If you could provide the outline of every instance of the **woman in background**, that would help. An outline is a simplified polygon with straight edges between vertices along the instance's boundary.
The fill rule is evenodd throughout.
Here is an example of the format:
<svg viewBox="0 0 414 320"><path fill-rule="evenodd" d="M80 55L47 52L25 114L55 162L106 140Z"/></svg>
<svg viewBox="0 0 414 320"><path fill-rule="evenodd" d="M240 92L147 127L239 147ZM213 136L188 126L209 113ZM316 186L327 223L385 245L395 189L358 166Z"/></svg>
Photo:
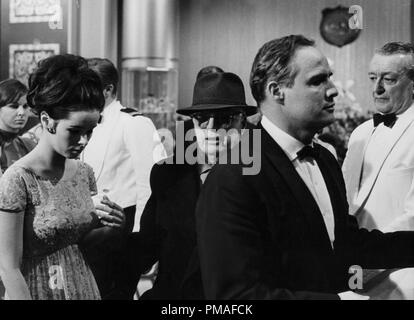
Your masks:
<svg viewBox="0 0 414 320"><path fill-rule="evenodd" d="M95 209L91 196L96 190L94 175L91 168L77 159L89 140L93 129L98 123L104 103L100 79L88 66L83 58L69 55L51 57L41 61L29 80L28 104L39 116L43 130L39 143L33 151L12 165L3 175L0 185L0 273L9 299L64 300L85 300L100 299L100 294L94 278L78 246L90 238L96 239L95 234L100 232L100 239L104 240L124 226L124 216L121 208L106 198Z"/></svg>
<svg viewBox="0 0 414 320"><path fill-rule="evenodd" d="M15 162L30 152L35 147L35 143L29 139L18 136L26 125L29 117L29 109L26 102L26 98L27 90L26 86L17 80L9 79L4 81L0 82L0 163L2 174Z"/></svg>
<svg viewBox="0 0 414 320"><path fill-rule="evenodd" d="M19 81L13 79L9 79L0 82L0 178L6 169L16 161L27 154L35 147L35 143L29 139L18 136L19 134L26 124L28 120L29 111L26 102L27 87ZM4 287L0 279L0 299L4 298Z"/></svg>

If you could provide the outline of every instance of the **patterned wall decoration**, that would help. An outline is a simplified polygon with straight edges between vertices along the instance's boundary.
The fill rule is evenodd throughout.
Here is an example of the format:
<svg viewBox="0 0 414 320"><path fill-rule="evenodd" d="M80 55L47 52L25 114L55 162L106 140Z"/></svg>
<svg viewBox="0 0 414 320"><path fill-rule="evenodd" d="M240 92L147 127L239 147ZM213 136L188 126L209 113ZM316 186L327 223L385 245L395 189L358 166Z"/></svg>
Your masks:
<svg viewBox="0 0 414 320"><path fill-rule="evenodd" d="M10 0L10 23L33 23L48 22L54 20L62 15L62 9L60 0Z"/></svg>
<svg viewBox="0 0 414 320"><path fill-rule="evenodd" d="M53 55L60 54L60 45L55 43L50 44L13 44L9 46L9 55L10 59L9 66L9 77L14 78L26 84L28 83L28 79L29 75L36 67L39 61Z"/></svg>

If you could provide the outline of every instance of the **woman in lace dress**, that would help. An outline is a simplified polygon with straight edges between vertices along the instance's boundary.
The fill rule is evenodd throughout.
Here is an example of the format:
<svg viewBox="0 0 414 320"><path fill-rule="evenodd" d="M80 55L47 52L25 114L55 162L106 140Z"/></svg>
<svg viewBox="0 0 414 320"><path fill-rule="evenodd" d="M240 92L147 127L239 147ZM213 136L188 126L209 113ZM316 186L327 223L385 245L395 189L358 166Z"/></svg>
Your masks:
<svg viewBox="0 0 414 320"><path fill-rule="evenodd" d="M95 209L91 196L96 190L93 172L90 167L76 159L86 145L94 128L98 123L104 102L100 80L96 74L88 68L86 61L80 57L68 55L50 57L42 61L31 76L29 82L28 104L39 116L43 129L39 143L33 151L12 165L5 173L0 181L0 273L9 299L64 300L99 299L100 295L93 275L78 246L89 237L96 239L95 233L108 237L124 226L124 216L121 208L106 198Z"/></svg>

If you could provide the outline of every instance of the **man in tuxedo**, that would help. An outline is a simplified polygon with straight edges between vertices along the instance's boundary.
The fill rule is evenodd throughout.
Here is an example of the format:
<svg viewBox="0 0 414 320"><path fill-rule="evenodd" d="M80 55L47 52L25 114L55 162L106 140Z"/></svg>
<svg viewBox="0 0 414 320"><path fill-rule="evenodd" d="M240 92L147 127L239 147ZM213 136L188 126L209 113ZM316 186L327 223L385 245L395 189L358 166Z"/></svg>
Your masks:
<svg viewBox="0 0 414 320"><path fill-rule="evenodd" d="M267 42L259 51L253 65L250 82L253 94L263 113L261 124L261 144L252 146L261 150L261 172L256 175L243 175L244 164L216 165L211 172L200 195L196 213L198 245L204 290L207 299L367 299L349 290L354 288L350 282L350 267L357 265L363 268L379 268L404 267L414 265L414 232L399 232L392 234L384 234L376 230L370 232L359 228L354 217L348 215L348 208L344 181L340 167L331 153L313 141L315 134L334 121L334 101L337 91L330 78L332 73L326 57L314 46L314 42L298 34Z"/></svg>
<svg viewBox="0 0 414 320"><path fill-rule="evenodd" d="M413 104L414 84L414 46L410 43L391 42L385 45L376 52L370 64L369 77L372 83L372 92L377 113L372 120L365 122L354 131L349 142L349 149L344 163L343 170L347 191L348 200L350 208L349 213L357 218L360 226L369 230L376 229L386 232L405 230L414 230L414 110ZM371 294L384 299L414 299L414 269L396 270L384 279L385 272L370 280Z"/></svg>

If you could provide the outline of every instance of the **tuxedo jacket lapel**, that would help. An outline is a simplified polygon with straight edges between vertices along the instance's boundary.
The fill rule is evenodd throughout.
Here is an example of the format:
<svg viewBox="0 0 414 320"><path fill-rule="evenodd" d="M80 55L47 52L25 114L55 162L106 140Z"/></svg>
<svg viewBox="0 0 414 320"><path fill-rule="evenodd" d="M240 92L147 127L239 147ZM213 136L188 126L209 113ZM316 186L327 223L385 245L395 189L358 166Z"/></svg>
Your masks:
<svg viewBox="0 0 414 320"><path fill-rule="evenodd" d="M344 172L348 201L350 207L349 212L353 213L357 210L357 206L355 206L356 201L359 191L361 175L363 167L363 162L367 146L370 140L374 129L372 121L363 128L362 127L357 140L352 143L349 147L348 153L344 163Z"/></svg>
<svg viewBox="0 0 414 320"><path fill-rule="evenodd" d="M343 218L348 216L347 207L348 209L345 187L341 171L338 164L330 162L335 161L337 159L330 161L328 157L331 157L331 154L327 151L323 150L321 146L317 145L314 147L320 149L320 157L318 160L318 165L322 174L328 190L334 214L335 226L335 233L336 237L340 234L342 225L343 227L345 222ZM337 165L337 169L335 169L334 165Z"/></svg>
<svg viewBox="0 0 414 320"><path fill-rule="evenodd" d="M326 251L332 251L329 238L322 215L318 206L310 191L294 167L290 160L281 148L262 127L262 145L265 155L264 155L269 161L271 167L281 175L289 188L294 200L298 205L303 213L305 218L309 224L315 247L322 248ZM279 179L270 179L273 181L277 181Z"/></svg>
<svg viewBox="0 0 414 320"><path fill-rule="evenodd" d="M358 206L362 206L363 204L369 196L374 186L380 172L393 149L404 133L408 128L414 120L414 116L413 111L409 110L412 116L406 117L399 119L388 136L386 141L384 141L384 147L378 155L378 159L375 163L371 163L373 172L371 179L364 184L359 191L356 202Z"/></svg>

